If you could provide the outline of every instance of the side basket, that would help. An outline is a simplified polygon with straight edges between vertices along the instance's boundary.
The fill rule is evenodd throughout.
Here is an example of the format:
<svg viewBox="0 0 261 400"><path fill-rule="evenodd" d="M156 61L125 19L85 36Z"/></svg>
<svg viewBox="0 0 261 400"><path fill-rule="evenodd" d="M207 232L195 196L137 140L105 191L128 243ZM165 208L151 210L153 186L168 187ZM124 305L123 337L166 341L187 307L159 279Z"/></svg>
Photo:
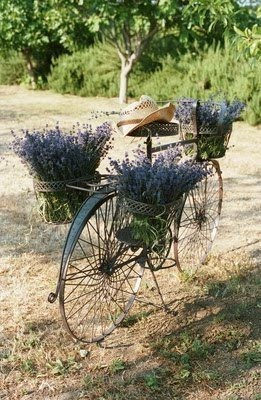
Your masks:
<svg viewBox="0 0 261 400"><path fill-rule="evenodd" d="M220 127L223 129L218 130L217 127L212 129L211 131L207 130L200 129L197 142L197 155L199 159L204 160L221 158L225 156L232 130L232 124L226 126L224 125Z"/></svg>
<svg viewBox="0 0 261 400"><path fill-rule="evenodd" d="M42 181L34 179L33 183L37 204L38 211L43 221L47 223L59 224L70 223L78 209L83 202L89 195L88 191L77 190L81 185L87 186L89 182L91 183L99 181L99 176L97 175L81 178L77 178L69 180L57 181Z"/></svg>

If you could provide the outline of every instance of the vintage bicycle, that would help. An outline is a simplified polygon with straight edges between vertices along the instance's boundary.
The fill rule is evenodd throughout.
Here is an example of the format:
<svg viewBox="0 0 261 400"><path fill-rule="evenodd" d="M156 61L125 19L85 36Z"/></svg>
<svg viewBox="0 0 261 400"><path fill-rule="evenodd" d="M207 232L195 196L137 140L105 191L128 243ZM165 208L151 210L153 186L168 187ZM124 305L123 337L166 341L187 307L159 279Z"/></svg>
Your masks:
<svg viewBox="0 0 261 400"><path fill-rule="evenodd" d="M205 168L211 172L194 189L183 195L178 212L174 213L165 238L163 251L159 252L150 247L131 239L124 230L131 218L131 214L121 206L118 192L110 176L104 175L97 181L70 187L72 189L86 191L87 197L73 219L64 245L56 291L50 294L48 299L52 304L59 296L60 310L64 326L75 341L90 343L102 341L117 328L128 314L135 301L139 299L138 293L145 270L150 270L164 309L168 310L155 275L158 270L176 268L179 272L195 270L206 260L216 235L222 206L223 190L222 175L217 159L220 155L213 155L204 162ZM153 122L135 131L133 135L146 138L147 157L151 160L154 154L165 150L170 146L182 145L186 156L192 157L196 161L203 162L199 151L200 137L197 127L197 112L198 102L194 103L192 113L191 124L183 127L176 123ZM167 144L154 146L153 141L156 135L179 139ZM228 142L231 131L231 127L222 133L224 142Z"/></svg>

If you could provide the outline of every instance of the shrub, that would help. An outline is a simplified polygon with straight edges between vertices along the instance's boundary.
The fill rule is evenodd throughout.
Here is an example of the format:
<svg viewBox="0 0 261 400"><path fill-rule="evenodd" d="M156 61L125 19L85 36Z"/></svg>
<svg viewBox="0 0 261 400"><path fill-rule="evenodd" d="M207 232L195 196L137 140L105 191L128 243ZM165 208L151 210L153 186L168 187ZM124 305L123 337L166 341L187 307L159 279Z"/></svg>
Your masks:
<svg viewBox="0 0 261 400"><path fill-rule="evenodd" d="M64 55L58 58L55 63L48 78L49 89L50 88L60 93L70 93L82 96L103 96L114 97L118 95L119 85L119 60L113 47L107 44L98 44L84 51L78 51L71 55Z"/></svg>
<svg viewBox="0 0 261 400"><path fill-rule="evenodd" d="M138 99L143 93L160 100L170 99L174 100L181 97L189 97L204 100L213 95L219 95L229 100L237 98L246 104L246 109L241 118L254 125L261 122L261 113L259 89L261 85L261 66L255 58L248 60L241 56L233 45L227 40L224 47L213 45L195 53L188 53L177 57L171 54L158 59L157 62L152 61L150 66L150 58L143 56L130 74L129 81L128 96ZM114 47L108 44L97 44L87 50L78 52L71 55L62 56L56 60L48 79L50 88L61 93L70 93L83 96L101 96L114 97L118 96L119 89L120 62Z"/></svg>
<svg viewBox="0 0 261 400"><path fill-rule="evenodd" d="M5 85L12 85L19 84L25 80L27 75L26 65L22 56L18 53L10 52L10 53L0 56L0 84Z"/></svg>
<svg viewBox="0 0 261 400"><path fill-rule="evenodd" d="M190 97L204 100L210 97L210 95L220 95L230 100L237 98L246 103L246 109L242 116L246 121L252 124L257 124L261 122L261 109L260 104L261 100L259 92L261 77L261 65L254 58L251 62L240 57L234 48L227 41L225 47L213 46L199 54L186 54L178 62L170 56L168 56L162 60L162 68L153 73L137 87L133 94L137 97L144 93L160 100L169 99L176 99L182 97Z"/></svg>

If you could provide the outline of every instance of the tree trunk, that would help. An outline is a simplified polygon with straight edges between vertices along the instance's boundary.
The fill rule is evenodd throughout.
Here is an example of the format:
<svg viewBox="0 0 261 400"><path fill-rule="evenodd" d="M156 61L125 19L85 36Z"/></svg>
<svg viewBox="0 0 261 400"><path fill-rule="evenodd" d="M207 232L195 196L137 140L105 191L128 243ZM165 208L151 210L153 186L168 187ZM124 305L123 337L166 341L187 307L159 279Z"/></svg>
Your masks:
<svg viewBox="0 0 261 400"><path fill-rule="evenodd" d="M28 73L30 80L30 84L33 89L37 88L36 87L37 81L36 77L35 70L30 52L30 50L28 49L24 49L22 52L23 55L25 59Z"/></svg>
<svg viewBox="0 0 261 400"><path fill-rule="evenodd" d="M120 81L120 86L119 99L119 103L122 104L127 103L127 98L128 84L128 80L129 72L126 72L124 68L121 68Z"/></svg>
<svg viewBox="0 0 261 400"><path fill-rule="evenodd" d="M150 25L147 33L144 33L142 29L134 34L133 33L128 23L123 23L123 25L120 29L120 31L117 31L116 23L111 32L109 30L105 36L112 45L116 47L121 63L120 83L119 98L119 103L122 104L127 103L128 83L129 75L135 63L137 62L145 48L147 47L149 42L156 33L158 31L158 27L153 18L153 21L150 21ZM122 44L119 38L120 35L122 39Z"/></svg>
<svg viewBox="0 0 261 400"><path fill-rule="evenodd" d="M137 59L135 54L134 53L129 57L125 58L122 54L120 55L121 61L121 67L120 82L119 103L122 104L127 103L128 83L129 74L132 70L133 66Z"/></svg>

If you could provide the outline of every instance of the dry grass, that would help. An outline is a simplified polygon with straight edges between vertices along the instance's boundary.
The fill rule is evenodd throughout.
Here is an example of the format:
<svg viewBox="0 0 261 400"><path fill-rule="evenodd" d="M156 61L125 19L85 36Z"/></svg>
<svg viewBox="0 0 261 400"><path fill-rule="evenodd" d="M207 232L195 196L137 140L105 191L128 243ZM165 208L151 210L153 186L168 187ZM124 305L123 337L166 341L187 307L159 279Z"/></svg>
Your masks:
<svg viewBox="0 0 261 400"><path fill-rule="evenodd" d="M260 131L243 123L237 123L231 141L235 146L221 163L224 172L225 198L220 230L212 254L207 263L194 277L187 279L170 270L159 273L158 278L166 298L172 300L168 314L151 307L135 306L130 316L120 328L100 346L85 346L73 343L63 329L57 304L52 305L47 302L48 293L55 287L64 240L68 227L44 225L34 210L34 198L31 181L17 159L8 148L11 128L38 127L58 121L68 127L77 121L85 122L93 109L111 110L118 108L116 100L96 99L84 99L72 96L61 96L48 92L30 92L20 88L0 87L1 120L0 125L0 150L7 160L0 162L0 218L1 228L0 303L1 307L0 342L0 399L66 400L71 399L124 400L166 399L177 400L261 400L260 379L260 340L261 320L260 271L258 267L260 255L258 220L260 207ZM147 273L144 278L141 294L154 297L153 283ZM116 137L114 151L118 155L123 154L127 147L137 145Z"/></svg>

